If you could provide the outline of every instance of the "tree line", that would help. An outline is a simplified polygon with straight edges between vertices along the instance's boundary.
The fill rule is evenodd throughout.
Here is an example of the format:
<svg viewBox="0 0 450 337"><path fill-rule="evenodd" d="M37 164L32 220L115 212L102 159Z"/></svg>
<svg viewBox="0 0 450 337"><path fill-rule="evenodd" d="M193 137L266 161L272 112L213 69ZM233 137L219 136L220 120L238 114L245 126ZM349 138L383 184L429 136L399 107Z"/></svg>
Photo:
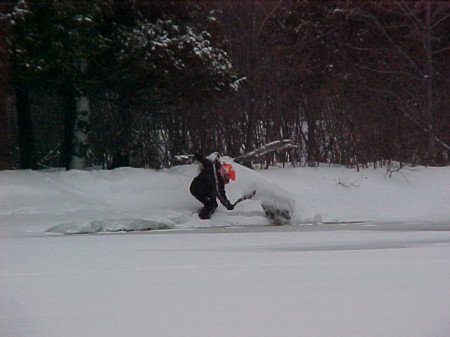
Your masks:
<svg viewBox="0 0 450 337"><path fill-rule="evenodd" d="M0 168L38 168L59 167L82 169L87 166L119 167L126 166L162 168L172 165L177 155L195 152L219 151L236 158L279 140L289 139L289 148L268 153L259 160L265 163L289 162L296 165L340 164L350 166L396 161L413 164L448 165L450 151L450 2L429 0L353 1L262 0L224 1L101 0L4 1L0 5L0 134L3 146L0 153Z"/></svg>

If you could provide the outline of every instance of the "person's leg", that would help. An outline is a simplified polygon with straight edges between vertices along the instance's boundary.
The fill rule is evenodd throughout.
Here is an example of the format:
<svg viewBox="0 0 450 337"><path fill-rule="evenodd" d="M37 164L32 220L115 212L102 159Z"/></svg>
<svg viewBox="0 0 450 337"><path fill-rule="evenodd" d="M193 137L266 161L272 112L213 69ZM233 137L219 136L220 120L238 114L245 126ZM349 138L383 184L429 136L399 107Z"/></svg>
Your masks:
<svg viewBox="0 0 450 337"><path fill-rule="evenodd" d="M215 211L218 206L217 201L216 203L215 197L213 200L209 199L208 202L206 202L202 210L200 211L199 216L202 219L210 219L212 215Z"/></svg>

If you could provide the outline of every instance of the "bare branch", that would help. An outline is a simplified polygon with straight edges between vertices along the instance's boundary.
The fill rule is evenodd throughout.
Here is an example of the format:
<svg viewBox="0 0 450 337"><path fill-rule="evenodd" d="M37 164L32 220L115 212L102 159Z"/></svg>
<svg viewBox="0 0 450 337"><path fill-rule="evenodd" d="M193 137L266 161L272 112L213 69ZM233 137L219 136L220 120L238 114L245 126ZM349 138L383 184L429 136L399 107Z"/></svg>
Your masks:
<svg viewBox="0 0 450 337"><path fill-rule="evenodd" d="M294 140L288 139L274 141L273 142L266 144L255 150L235 158L236 163L255 160L269 153L274 152L278 152L287 149L291 148L295 148L298 146Z"/></svg>

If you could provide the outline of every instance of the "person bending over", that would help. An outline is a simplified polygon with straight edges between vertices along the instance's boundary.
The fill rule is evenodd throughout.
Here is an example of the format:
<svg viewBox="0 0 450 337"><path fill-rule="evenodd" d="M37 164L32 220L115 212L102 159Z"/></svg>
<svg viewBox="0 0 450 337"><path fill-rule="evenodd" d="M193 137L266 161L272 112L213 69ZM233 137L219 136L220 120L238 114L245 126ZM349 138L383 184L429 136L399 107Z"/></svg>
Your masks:
<svg viewBox="0 0 450 337"><path fill-rule="evenodd" d="M230 164L222 162L220 155L216 151L207 157L200 154L194 154L194 160L200 163L201 168L199 174L193 180L190 186L190 193L204 205L199 214L200 219L209 219L218 206L217 199L229 210L233 210L234 206L227 198L225 190L225 186L231 179L234 180L235 176L235 172Z"/></svg>

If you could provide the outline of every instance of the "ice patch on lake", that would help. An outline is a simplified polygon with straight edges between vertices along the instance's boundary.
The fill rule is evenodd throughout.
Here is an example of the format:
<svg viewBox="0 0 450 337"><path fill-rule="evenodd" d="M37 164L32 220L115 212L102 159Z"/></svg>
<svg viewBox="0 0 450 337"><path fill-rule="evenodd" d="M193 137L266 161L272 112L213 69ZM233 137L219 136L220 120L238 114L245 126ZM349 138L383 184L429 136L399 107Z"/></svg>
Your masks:
<svg viewBox="0 0 450 337"><path fill-rule="evenodd" d="M168 218L164 219L110 219L90 221L77 223L73 222L60 224L52 227L47 230L48 233L65 234L90 234L104 232L117 232L140 231L171 229L175 228L176 223Z"/></svg>
<svg viewBox="0 0 450 337"><path fill-rule="evenodd" d="M105 232L119 232L142 231L173 229L179 225L188 222L192 217L192 213L178 212L163 212L144 218L119 218L101 219L76 222L69 222L56 225L46 230L47 233L66 234L89 234Z"/></svg>

